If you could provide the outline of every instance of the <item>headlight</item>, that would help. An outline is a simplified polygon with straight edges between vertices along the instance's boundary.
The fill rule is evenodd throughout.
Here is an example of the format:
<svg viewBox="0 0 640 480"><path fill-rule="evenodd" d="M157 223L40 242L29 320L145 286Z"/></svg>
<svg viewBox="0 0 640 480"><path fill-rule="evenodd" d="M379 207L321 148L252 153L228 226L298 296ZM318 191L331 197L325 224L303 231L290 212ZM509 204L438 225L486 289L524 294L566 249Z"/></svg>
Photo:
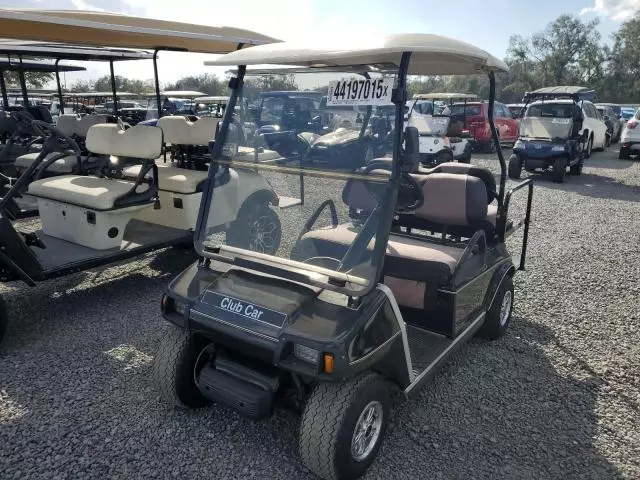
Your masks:
<svg viewBox="0 0 640 480"><path fill-rule="evenodd" d="M320 358L320 353L318 350L302 345L294 344L294 356L299 359L306 362L316 365L318 365Z"/></svg>
<svg viewBox="0 0 640 480"><path fill-rule="evenodd" d="M524 143L522 141L518 140L519 141L516 141L513 148L515 149L519 149L524 147Z"/></svg>
<svg viewBox="0 0 640 480"><path fill-rule="evenodd" d="M186 303L182 301L174 299L173 302L174 307L173 307L175 312L179 314L184 316L186 312Z"/></svg>

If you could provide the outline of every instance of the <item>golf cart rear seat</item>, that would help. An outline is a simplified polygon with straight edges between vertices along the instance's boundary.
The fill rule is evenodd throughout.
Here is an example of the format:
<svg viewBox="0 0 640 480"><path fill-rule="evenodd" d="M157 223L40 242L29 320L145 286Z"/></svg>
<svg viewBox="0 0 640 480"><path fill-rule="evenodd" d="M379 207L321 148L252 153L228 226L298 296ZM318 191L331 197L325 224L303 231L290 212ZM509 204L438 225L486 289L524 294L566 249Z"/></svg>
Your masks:
<svg viewBox="0 0 640 480"><path fill-rule="evenodd" d="M59 116L56 126L57 129L69 136L81 140L86 138L88 130L94 125L107 123L109 119L109 115L90 115L82 116L75 114L64 114ZM79 173L92 166L96 166L96 162L90 163L87 156L78 158L76 155L67 155L57 152L53 152L46 157L42 164L50 163L46 168L46 173L60 174ZM17 158L14 164L18 171L25 171L38 157L40 152L33 152L21 156Z"/></svg>
<svg viewBox="0 0 640 480"><path fill-rule="evenodd" d="M482 232L477 232L466 248L426 240L419 237L400 234L390 234L383 270L384 281L392 290L399 304L414 308L427 308L427 285L437 288L464 283L470 275L483 265L487 242ZM421 185L424 196L424 204L410 214L418 218L444 225L467 226L486 218L488 201L484 183L478 178L469 175L445 173L433 173L428 175L413 175ZM303 257L321 257L342 258L355 239L360 228L356 223L350 223L311 231L302 234L298 248ZM350 181L343 192L343 200L352 208L363 210L365 205L372 207L376 202L362 182Z"/></svg>
<svg viewBox="0 0 640 480"><path fill-rule="evenodd" d="M44 233L48 235L99 250L120 247L126 226L133 216L143 209L152 209L157 194L156 175L147 176L148 172L156 167L152 160L159 156L162 149L162 132L159 128L146 126L135 126L127 130L121 130L117 124L103 124L91 127L88 131L86 141L87 148L90 152L101 155L110 155L134 159L143 163L139 176L134 181L76 175L67 175L37 180L29 184L28 193L38 199L38 205Z"/></svg>
<svg viewBox="0 0 640 480"><path fill-rule="evenodd" d="M194 145L207 146L210 140L214 138L220 119L211 117L202 117L195 120L191 120L184 116L166 116L159 119L157 125L163 130L165 143L175 145Z"/></svg>

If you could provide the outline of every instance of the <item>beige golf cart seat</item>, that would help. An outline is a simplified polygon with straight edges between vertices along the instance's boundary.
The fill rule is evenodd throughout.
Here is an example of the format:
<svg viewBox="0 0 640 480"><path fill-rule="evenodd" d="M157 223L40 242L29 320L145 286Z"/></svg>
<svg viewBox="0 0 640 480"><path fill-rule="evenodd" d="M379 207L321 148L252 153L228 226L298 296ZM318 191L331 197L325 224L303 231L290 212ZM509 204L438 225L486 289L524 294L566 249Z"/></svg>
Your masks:
<svg viewBox="0 0 640 480"><path fill-rule="evenodd" d="M163 130L165 143L175 145L196 145L207 146L215 136L220 119L212 117L202 117L192 120L184 116L165 116L158 120L157 125Z"/></svg>
<svg viewBox="0 0 640 480"><path fill-rule="evenodd" d="M101 155L109 155L134 159L142 163L139 176L133 180L121 180L78 175L65 175L37 180L29 184L28 193L37 198L44 233L48 235L99 250L120 247L126 226L133 216L147 209L152 209L157 193L156 176L146 174L154 168L153 160L160 155L162 148L162 130L156 127L136 126L122 131L117 124L103 124L90 127L86 139L86 145L89 152Z"/></svg>
<svg viewBox="0 0 640 480"><path fill-rule="evenodd" d="M95 114L83 116L75 114L62 114L58 119L56 126L62 133L75 138L81 142L86 138L89 128L94 125L107 123L109 116ZM53 161L46 169L46 173L53 174L61 174L78 173L91 163L88 157L84 156L79 159L76 155L57 152L53 152L48 155L41 165L48 161ZM40 152L36 151L21 156L16 159L14 165L19 172L26 170L38 157Z"/></svg>
<svg viewBox="0 0 640 480"><path fill-rule="evenodd" d="M390 234L388 242L383 272L384 281L392 290L400 305L415 308L427 308L428 296L439 288L464 281L470 272L479 269L484 261L484 251L479 251L463 260L465 248L427 240L419 237L401 234ZM470 175L443 173L435 173L427 175L413 175L422 187L425 203L411 214L416 217L445 225L467 226L486 217L488 203L485 185L479 178ZM362 227L356 221L327 228L312 230L302 235L298 249L301 258L319 257L342 258ZM343 192L343 199L350 207L359 210L370 210L376 202L362 180L348 182ZM368 248L373 249L373 240Z"/></svg>

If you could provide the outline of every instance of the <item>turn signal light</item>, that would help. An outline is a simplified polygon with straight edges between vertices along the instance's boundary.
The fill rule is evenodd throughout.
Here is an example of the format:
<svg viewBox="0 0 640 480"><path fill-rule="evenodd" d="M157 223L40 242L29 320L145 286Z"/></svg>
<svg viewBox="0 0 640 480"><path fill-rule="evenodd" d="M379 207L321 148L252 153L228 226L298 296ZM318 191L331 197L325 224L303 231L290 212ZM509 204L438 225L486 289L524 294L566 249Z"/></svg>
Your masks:
<svg viewBox="0 0 640 480"><path fill-rule="evenodd" d="M329 374L333 373L334 367L334 358L333 354L325 353L323 357L324 363L323 361L324 372Z"/></svg>
<svg viewBox="0 0 640 480"><path fill-rule="evenodd" d="M166 294L162 296L161 301L161 310L162 312L166 312L169 305L169 298Z"/></svg>

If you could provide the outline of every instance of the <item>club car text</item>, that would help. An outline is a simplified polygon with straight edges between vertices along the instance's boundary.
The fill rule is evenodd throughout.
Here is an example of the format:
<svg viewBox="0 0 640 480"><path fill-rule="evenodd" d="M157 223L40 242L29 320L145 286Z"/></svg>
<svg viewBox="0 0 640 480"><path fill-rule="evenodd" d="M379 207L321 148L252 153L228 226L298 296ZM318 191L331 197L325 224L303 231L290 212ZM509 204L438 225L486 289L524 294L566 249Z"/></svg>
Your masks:
<svg viewBox="0 0 640 480"><path fill-rule="evenodd" d="M254 305L249 303L245 303L235 299L226 296L221 299L219 307L225 310L258 320L260 320L264 312L264 311Z"/></svg>

